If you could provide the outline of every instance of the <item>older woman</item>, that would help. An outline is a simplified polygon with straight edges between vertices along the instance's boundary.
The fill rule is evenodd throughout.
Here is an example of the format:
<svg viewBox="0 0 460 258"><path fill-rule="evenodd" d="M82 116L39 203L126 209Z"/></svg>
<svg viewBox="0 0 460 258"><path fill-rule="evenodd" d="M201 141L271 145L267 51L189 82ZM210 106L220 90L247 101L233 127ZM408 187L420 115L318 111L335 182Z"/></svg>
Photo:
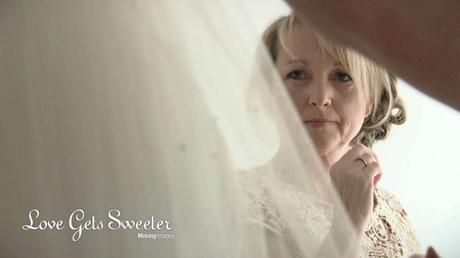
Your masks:
<svg viewBox="0 0 460 258"><path fill-rule="evenodd" d="M395 76L353 51L336 45L322 38L311 29L300 24L293 15L280 18L267 28L263 37L264 42L268 48L273 61L302 120L342 200L360 239L360 257L405 257L421 251L413 229L403 208L393 195L376 186L382 174L378 159L371 147L375 141L383 139L388 135L391 124L402 124L405 120L405 110L397 92ZM281 223L271 219L270 228L275 228L279 234L283 234ZM293 250L295 258L302 256L299 251Z"/></svg>

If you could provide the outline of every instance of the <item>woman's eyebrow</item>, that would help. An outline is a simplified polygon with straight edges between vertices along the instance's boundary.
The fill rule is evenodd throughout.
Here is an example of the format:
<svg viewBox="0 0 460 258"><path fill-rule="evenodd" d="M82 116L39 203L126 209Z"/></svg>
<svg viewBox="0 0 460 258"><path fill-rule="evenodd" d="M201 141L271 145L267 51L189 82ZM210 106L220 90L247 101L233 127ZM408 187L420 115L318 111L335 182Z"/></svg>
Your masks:
<svg viewBox="0 0 460 258"><path fill-rule="evenodd" d="M304 66L308 67L309 65L309 64L308 60L304 59L292 59L294 60L290 60L283 65L286 66L292 64L302 64Z"/></svg>
<svg viewBox="0 0 460 258"><path fill-rule="evenodd" d="M342 63L339 61L338 61L333 65L336 67L344 67Z"/></svg>

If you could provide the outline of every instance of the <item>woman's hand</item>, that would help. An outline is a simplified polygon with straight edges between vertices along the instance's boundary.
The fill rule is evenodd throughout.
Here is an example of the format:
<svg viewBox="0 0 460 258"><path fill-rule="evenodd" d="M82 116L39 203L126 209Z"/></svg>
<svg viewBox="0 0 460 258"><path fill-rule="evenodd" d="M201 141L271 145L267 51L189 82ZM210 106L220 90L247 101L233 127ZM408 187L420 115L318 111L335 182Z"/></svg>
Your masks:
<svg viewBox="0 0 460 258"><path fill-rule="evenodd" d="M331 179L336 188L353 223L356 228L358 233L363 234L371 216L374 205L374 196L373 194L374 186L378 181L382 174L378 161L372 150L360 144L356 144L355 146L331 167L330 174Z"/></svg>

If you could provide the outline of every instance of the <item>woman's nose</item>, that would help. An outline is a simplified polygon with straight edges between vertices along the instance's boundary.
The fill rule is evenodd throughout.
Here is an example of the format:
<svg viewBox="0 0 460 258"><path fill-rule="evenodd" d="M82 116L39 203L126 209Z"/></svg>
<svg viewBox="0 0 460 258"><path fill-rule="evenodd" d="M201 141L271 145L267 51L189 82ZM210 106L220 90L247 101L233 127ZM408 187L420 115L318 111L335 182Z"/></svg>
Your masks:
<svg viewBox="0 0 460 258"><path fill-rule="evenodd" d="M310 89L308 93L309 103L311 105L317 107L325 107L331 105L331 93L327 85L323 82L318 82L320 83L315 83Z"/></svg>

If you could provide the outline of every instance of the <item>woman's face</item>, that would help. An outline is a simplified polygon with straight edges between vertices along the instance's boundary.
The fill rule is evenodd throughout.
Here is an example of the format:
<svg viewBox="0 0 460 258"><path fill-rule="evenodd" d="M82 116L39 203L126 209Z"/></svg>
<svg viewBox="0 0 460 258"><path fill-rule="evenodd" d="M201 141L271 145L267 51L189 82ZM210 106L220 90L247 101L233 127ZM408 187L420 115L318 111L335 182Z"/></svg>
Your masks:
<svg viewBox="0 0 460 258"><path fill-rule="evenodd" d="M323 55L311 32L307 32L296 26L292 34L291 50L296 59L292 58L281 48L277 57L276 66L298 111L320 154L324 154L340 150L340 148L348 146L349 142L357 135L370 109L367 99L361 87L355 84L349 72L337 61Z"/></svg>

